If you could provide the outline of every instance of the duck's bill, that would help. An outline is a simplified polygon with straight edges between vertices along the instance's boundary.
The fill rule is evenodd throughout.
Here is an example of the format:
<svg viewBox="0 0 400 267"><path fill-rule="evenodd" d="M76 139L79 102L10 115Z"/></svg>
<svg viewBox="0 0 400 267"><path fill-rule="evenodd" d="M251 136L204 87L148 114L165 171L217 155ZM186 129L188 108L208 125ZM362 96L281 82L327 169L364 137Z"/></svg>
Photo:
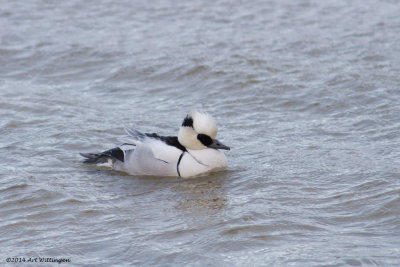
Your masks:
<svg viewBox="0 0 400 267"><path fill-rule="evenodd" d="M230 147L227 146L222 143L216 139L211 140L213 141L212 144L211 144L208 146L209 148L220 149L230 150Z"/></svg>

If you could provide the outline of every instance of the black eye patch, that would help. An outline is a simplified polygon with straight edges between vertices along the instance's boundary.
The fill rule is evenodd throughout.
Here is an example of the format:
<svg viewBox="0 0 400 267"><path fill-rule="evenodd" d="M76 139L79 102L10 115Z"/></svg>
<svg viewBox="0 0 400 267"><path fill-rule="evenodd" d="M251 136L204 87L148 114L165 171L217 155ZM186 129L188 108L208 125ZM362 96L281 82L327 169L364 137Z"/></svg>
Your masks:
<svg viewBox="0 0 400 267"><path fill-rule="evenodd" d="M193 119L188 115L183 121L182 126L187 127L192 127L193 129Z"/></svg>
<svg viewBox="0 0 400 267"><path fill-rule="evenodd" d="M213 143L213 141L210 136L209 136L205 134L198 134L197 137L198 140L204 145L208 147L209 146Z"/></svg>

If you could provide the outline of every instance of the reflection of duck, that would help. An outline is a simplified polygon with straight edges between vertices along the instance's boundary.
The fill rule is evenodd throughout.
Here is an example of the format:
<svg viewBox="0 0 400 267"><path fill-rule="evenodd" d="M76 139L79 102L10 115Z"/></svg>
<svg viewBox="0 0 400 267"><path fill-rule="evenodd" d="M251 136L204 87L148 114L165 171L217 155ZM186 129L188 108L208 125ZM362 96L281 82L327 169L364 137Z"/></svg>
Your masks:
<svg viewBox="0 0 400 267"><path fill-rule="evenodd" d="M206 177L202 177L201 179L187 180L183 181L170 189L173 191L179 193L179 197L177 197L177 204L176 208L184 212L190 212L191 215L197 217L201 217L206 214L217 212L227 207L227 200L223 191L223 185L222 183L224 179L225 173L223 174L217 174Z"/></svg>
<svg viewBox="0 0 400 267"><path fill-rule="evenodd" d="M200 112L193 110L183 121L177 137L171 136L160 136L157 134L142 133L136 130L130 129L125 129L130 137L129 143L126 143L118 147L99 153L80 153L85 158L84 163L109 166L116 170L126 172L133 175L177 176L188 177L197 175L208 172L225 168L227 164L226 157L219 149L231 149L215 139L218 128L215 121L209 114Z"/></svg>

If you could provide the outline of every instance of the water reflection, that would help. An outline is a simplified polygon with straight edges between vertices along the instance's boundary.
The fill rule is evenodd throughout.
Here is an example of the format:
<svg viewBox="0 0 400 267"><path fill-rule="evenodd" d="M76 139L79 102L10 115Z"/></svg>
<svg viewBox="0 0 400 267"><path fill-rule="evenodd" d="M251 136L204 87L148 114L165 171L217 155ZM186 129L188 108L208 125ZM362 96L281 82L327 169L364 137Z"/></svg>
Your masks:
<svg viewBox="0 0 400 267"><path fill-rule="evenodd" d="M219 173L212 174L206 177L202 177L184 180L171 187L171 191L178 193L179 197L176 204L176 209L189 215L193 218L197 219L206 215L215 215L227 207L227 199L224 184L227 176L227 172L217 172Z"/></svg>

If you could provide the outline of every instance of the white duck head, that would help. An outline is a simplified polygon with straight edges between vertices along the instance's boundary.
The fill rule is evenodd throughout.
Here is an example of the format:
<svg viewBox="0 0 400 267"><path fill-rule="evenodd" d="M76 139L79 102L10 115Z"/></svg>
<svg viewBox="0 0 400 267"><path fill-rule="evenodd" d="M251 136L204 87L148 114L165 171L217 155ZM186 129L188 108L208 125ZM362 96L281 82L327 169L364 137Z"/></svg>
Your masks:
<svg viewBox="0 0 400 267"><path fill-rule="evenodd" d="M203 113L196 110L192 110L190 114L189 113L183 121L178 134L178 139L181 144L188 149L193 150L200 150L209 148L218 149L223 149L230 150L230 148L222 143L215 139L217 134L218 128L216 121L207 113Z"/></svg>

